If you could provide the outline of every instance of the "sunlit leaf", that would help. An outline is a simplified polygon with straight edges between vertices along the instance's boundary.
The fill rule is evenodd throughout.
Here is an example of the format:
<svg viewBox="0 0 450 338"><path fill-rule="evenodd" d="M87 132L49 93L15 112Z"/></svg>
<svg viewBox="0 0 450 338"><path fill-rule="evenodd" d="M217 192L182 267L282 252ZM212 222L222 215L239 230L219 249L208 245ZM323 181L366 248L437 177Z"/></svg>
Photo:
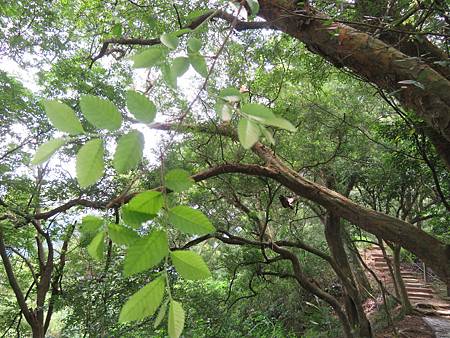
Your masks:
<svg viewBox="0 0 450 338"><path fill-rule="evenodd" d="M137 54L132 57L133 63L134 61L133 68L149 68L157 65L162 62L165 58L166 54L165 50L159 46L152 46L141 51Z"/></svg>
<svg viewBox="0 0 450 338"><path fill-rule="evenodd" d="M287 130L293 132L294 132L297 130L295 126L287 120L283 118L279 117L273 117L275 118L270 118L263 121L264 124L276 127Z"/></svg>
<svg viewBox="0 0 450 338"><path fill-rule="evenodd" d="M106 129L112 131L114 131L120 128L122 123L122 117L116 106L108 100L91 95L85 95L80 98L80 108L82 112L84 117L94 126L101 129Z"/></svg>
<svg viewBox="0 0 450 338"><path fill-rule="evenodd" d="M124 263L124 275L128 276L150 269L161 261L169 252L167 234L163 231L154 231L149 235L136 241L129 247Z"/></svg>
<svg viewBox="0 0 450 338"><path fill-rule="evenodd" d="M189 189L194 183L194 181L190 176L189 172L186 171L181 169L173 169L168 172L165 176L165 185L170 189L176 192L180 192Z"/></svg>
<svg viewBox="0 0 450 338"><path fill-rule="evenodd" d="M257 124L254 122L250 120L246 119L241 119L238 124L238 137L241 144L245 149L249 149L250 148L258 141L260 134L260 130Z"/></svg>
<svg viewBox="0 0 450 338"><path fill-rule="evenodd" d="M159 310L153 326L156 329L160 324L164 318L167 311L168 303L169 300L166 300L161 306Z"/></svg>
<svg viewBox="0 0 450 338"><path fill-rule="evenodd" d="M250 14L255 15L258 13L260 8L258 0L246 0L247 3L250 9Z"/></svg>
<svg viewBox="0 0 450 338"><path fill-rule="evenodd" d="M268 129L261 125L260 127L263 135L268 142L273 145L276 143L274 138L272 134Z"/></svg>
<svg viewBox="0 0 450 338"><path fill-rule="evenodd" d="M78 182L81 187L86 187L91 185L95 183L103 176L104 170L104 151L103 144L102 140L98 139L93 140L89 141L79 149L76 160L76 173Z"/></svg>
<svg viewBox="0 0 450 338"><path fill-rule="evenodd" d="M104 241L105 233L102 231L96 235L88 246L87 249L89 255L95 259L100 260L103 258L104 246Z"/></svg>
<svg viewBox="0 0 450 338"><path fill-rule="evenodd" d="M177 206L169 210L169 221L177 228L181 231L185 233L192 234L198 234L200 235L210 233L215 231L214 227L206 216L199 210L193 209L187 206Z"/></svg>
<svg viewBox="0 0 450 338"><path fill-rule="evenodd" d="M192 251L182 250L179 250L171 252L171 256L172 262L175 267L176 271L184 278L190 280L198 280L205 279L211 276L211 274L208 267L201 256L196 253Z"/></svg>
<svg viewBox="0 0 450 338"><path fill-rule="evenodd" d="M219 97L226 101L230 103L234 103L239 102L242 98L242 93L237 89L233 87L227 87L229 88L222 89L219 93Z"/></svg>
<svg viewBox="0 0 450 338"><path fill-rule="evenodd" d="M156 113L156 108L155 104L151 101L144 95L132 90L127 90L126 103L128 109L138 121L145 123L151 123L155 119Z"/></svg>
<svg viewBox="0 0 450 338"><path fill-rule="evenodd" d="M272 110L261 104L249 103L250 104L245 104L241 106L241 111L257 121L260 122L264 123L267 119L271 119L276 117L275 116L272 111Z"/></svg>
<svg viewBox="0 0 450 338"><path fill-rule="evenodd" d="M32 161L30 162L34 165L37 165L42 163L46 161L61 147L67 142L67 139L63 138L55 138L57 139L52 139L40 145L33 157Z"/></svg>
<svg viewBox="0 0 450 338"><path fill-rule="evenodd" d="M54 100L45 100L43 103L45 110L47 116L54 127L61 131L69 134L74 135L80 134L84 132L83 128L78 118L73 110L67 105L58 101Z"/></svg>
<svg viewBox="0 0 450 338"><path fill-rule="evenodd" d="M122 308L119 317L119 322L122 323L130 321L139 320L154 314L160 305L164 295L165 283L163 276L161 276L148 284L131 296Z"/></svg>
<svg viewBox="0 0 450 338"><path fill-rule="evenodd" d="M122 225L113 223L108 224L108 235L109 237L115 244L122 245L130 246L131 245L139 239L139 235L134 231Z"/></svg>
<svg viewBox="0 0 450 338"><path fill-rule="evenodd" d="M136 168L140 162L142 158L143 154L144 142L144 136L138 131L135 130L121 136L118 141L113 161L114 168L116 169L118 173L125 173L132 169Z"/></svg>
<svg viewBox="0 0 450 338"><path fill-rule="evenodd" d="M216 111L220 118L224 121L230 121L232 117L232 107L227 103L222 101L222 100L218 100L215 106Z"/></svg>
<svg viewBox="0 0 450 338"><path fill-rule="evenodd" d="M160 36L160 39L163 44L169 48L173 50L177 48L178 47L179 41L178 37L172 33L165 33Z"/></svg>
<svg viewBox="0 0 450 338"><path fill-rule="evenodd" d="M80 226L80 232L88 233L91 232L97 232L102 225L104 224L104 220L101 218L96 216L90 215L86 215L88 216L83 217L82 222Z"/></svg>
<svg viewBox="0 0 450 338"><path fill-rule="evenodd" d="M185 314L183 309L181 303L178 302L171 299L169 309L168 328L169 338L178 338L181 334L184 328Z"/></svg>

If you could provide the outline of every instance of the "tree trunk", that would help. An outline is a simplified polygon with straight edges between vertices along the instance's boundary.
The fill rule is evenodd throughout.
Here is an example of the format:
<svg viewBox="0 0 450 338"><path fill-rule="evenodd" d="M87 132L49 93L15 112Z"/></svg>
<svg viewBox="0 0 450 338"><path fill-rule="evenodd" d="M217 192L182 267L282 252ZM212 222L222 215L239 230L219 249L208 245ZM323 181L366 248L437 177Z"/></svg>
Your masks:
<svg viewBox="0 0 450 338"><path fill-rule="evenodd" d="M373 337L370 323L365 314L362 305L362 298L356 285L350 265L348 261L347 256L342 238L342 230L340 220L340 218L329 211L325 226L325 236L333 258L342 272L340 279L343 284L345 291L345 299L344 303L349 321L353 331L356 337Z"/></svg>
<svg viewBox="0 0 450 338"><path fill-rule="evenodd" d="M393 245L393 265L395 277L395 282L397 283L400 294L400 298L402 302L403 311L405 314L409 314L412 312L413 308L409 300L406 288L401 275L400 260L400 256L401 246L397 245Z"/></svg>

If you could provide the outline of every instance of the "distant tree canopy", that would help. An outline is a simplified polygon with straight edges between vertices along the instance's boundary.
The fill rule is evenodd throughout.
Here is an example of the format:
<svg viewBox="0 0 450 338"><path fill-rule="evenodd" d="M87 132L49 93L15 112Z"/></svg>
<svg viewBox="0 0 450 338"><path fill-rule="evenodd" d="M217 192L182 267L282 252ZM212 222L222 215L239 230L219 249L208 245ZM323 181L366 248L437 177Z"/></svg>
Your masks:
<svg viewBox="0 0 450 338"><path fill-rule="evenodd" d="M426 263L450 290L450 121L449 7L445 1L225 1L118 1L33 1L1 3L0 51L4 66L0 74L0 251L1 258L0 327L4 335L131 336L261 337L292 336L373 337L373 327L362 306L371 288L358 250L363 242L390 247L394 255L395 298L407 313L412 310L399 273L399 256L402 248ZM14 69L20 69L28 75L14 78ZM341 292L332 288L338 282Z"/></svg>

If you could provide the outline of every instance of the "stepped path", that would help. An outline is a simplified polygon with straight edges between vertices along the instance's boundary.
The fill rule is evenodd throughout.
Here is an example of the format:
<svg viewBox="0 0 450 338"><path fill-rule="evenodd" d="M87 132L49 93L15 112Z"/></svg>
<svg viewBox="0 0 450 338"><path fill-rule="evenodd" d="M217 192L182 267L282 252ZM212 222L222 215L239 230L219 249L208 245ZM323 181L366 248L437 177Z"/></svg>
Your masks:
<svg viewBox="0 0 450 338"><path fill-rule="evenodd" d="M414 271L401 267L401 273L407 292L409 300L414 307L429 316L433 316L432 320L443 320L443 325L447 324L450 329L450 301L441 299L432 288L430 284L425 283L421 275ZM380 248L374 247L364 250L363 257L366 262L383 282L387 282L392 281L392 279L388 266ZM440 337L450 337L450 330L449 335Z"/></svg>

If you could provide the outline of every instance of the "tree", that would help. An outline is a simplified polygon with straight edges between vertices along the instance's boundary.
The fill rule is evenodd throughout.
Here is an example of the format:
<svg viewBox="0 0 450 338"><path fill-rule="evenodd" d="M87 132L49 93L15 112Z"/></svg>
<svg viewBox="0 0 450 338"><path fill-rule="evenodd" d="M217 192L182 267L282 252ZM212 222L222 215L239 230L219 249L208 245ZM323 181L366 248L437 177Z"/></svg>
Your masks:
<svg viewBox="0 0 450 338"><path fill-rule="evenodd" d="M331 306L341 320L345 336L372 336L371 328L362 311L362 299L355 280L344 278L351 272L341 235L344 220L396 246L403 247L417 255L450 285L450 251L448 243L411 224L412 219L393 214L391 208L379 209L378 205L385 202L407 214L414 210L420 219L423 205L431 199L440 211L447 207L448 175L450 148L449 72L446 63L445 3L438 2L428 5L406 8L404 1L371 4L358 0L352 9L344 2L341 9L328 13L326 2L302 3L279 1L243 1L233 13L223 6L189 14L195 4L169 5L162 3L149 5L131 2L110 4L114 16L96 7L96 1L88 1L79 6L64 3L37 14L49 27L33 26L31 35L40 47L48 40L47 31L60 31L72 37L68 40L84 48L88 39L100 48L86 63L85 50L73 52L69 46L61 43L61 34L54 35L58 48L45 46L45 54L57 54L52 70L40 73L41 83L46 84L44 109L53 127L65 134L40 146L33 161L42 164L60 148L71 158L76 153L78 187L73 179L64 178L59 184L70 183L70 199L56 198L57 206L37 201L34 209L2 200L2 218L14 227L31 224L47 243L48 256L38 283L36 325L17 284L5 244L0 248L5 269L20 306L36 337L44 336L47 326L41 312L49 286L52 262L52 219L78 206L105 212L105 218L84 218L82 230L90 240L88 251L95 258L102 259L106 235L108 244L107 263L111 258L111 245L126 246L128 256L151 244L155 249L145 258L153 263L136 263L137 268L130 268L140 257L125 258L125 272L130 275L150 268L158 276L129 299L120 315L121 321L139 319L140 299L148 291L152 296L147 315L154 315L167 291L169 302L169 332L172 337L180 335L185 314L179 303L172 298L169 257L179 274L188 279L208 277L210 271L195 251L179 251L213 238L227 244L260 248L264 260L258 264L273 264L280 260L289 262L291 273L277 272L278 277L288 276ZM376 117L349 112L335 114L327 105L303 104L314 112L311 119L299 115L291 97L298 94L299 65L309 64L295 59L295 39L303 42L307 49L342 70L348 71L374 86L386 103L377 102ZM192 184L227 174L244 174L266 182L269 189L266 200L253 191L261 206L243 200L236 188L221 195L253 224L242 234L238 226L214 228L200 210L176 205L176 200L187 203L183 196ZM380 175L365 167L357 172L345 172L349 165L343 155L360 159L367 155L375 159L380 148L364 141L351 143L348 139L361 120L371 121L364 126L376 134L384 125L376 120L381 114L378 109L391 109L406 122L411 131L412 140L403 134L404 145L399 146L385 135L377 135L376 144L414 154L414 161L400 164L401 158L381 161L382 166L391 161L398 166L390 197L376 182ZM292 233L281 226L277 234L272 233L272 214L281 224L291 217L272 210L280 187L305 199L304 210L313 211L323 222L331 256L299 239L292 240ZM150 72L147 93L173 93L167 100L161 94L156 103L175 118L174 122L154 123L156 104L138 91L123 91L123 86L131 81L125 65L119 63L111 76L99 63L102 58L113 55L119 62L131 52L134 68L152 68L160 72L165 83L153 90L154 73ZM343 282L348 302L344 309L335 297L316 284L302 269L297 253L299 249L308 251L323 259ZM152 129L172 132L160 154L161 165L149 174L141 162L144 147L142 132L129 127L139 123ZM422 191L413 185L414 200L405 204L406 195L400 195L400 200L391 197L409 180L401 175L404 168L423 175L436 188ZM179 94L177 79L191 66L202 77L201 88L190 101ZM190 135L181 155L194 160L189 172L169 169L185 166L170 157L176 144L174 134ZM315 73L312 88L327 84L330 93L337 93L335 82L348 81L348 77L326 82L333 70L322 62L324 80ZM285 33L289 36L268 35L275 48L265 51L254 31L267 28ZM6 31L10 56L26 48L11 31ZM10 4L7 19L11 26L22 24L17 13L28 8ZM248 72L232 77L228 86L218 86L226 72L243 68ZM156 228L146 236L133 229L148 221ZM273 79L267 75L270 57L281 58L281 67L274 66ZM205 120L199 103L204 103L207 117L214 105L219 116ZM40 119L38 135L50 136L46 122ZM85 18L68 25L74 10L86 14ZM366 85L352 102L358 106L370 86ZM217 33L221 41L218 48L212 48L207 42ZM309 152L307 160L295 158L294 149ZM197 263L186 269L184 255L192 255ZM330 142L321 141L305 132L314 130L322 137L330 137ZM300 55L313 63L321 60L301 51ZM105 140L117 140L117 149L105 147ZM115 176L104 156L109 157L113 151L112 165L119 176ZM286 135L282 130L304 130L305 134ZM23 143L4 154L5 158L28 143ZM208 150L195 143L197 139L213 148ZM220 28L225 22L231 26L221 35ZM49 229L44 232L39 222L49 222ZM102 39L101 44L91 32L98 30ZM347 186L351 177L364 177ZM214 50L208 66L205 55ZM422 207L413 205L420 195ZM87 41L78 30L89 32ZM166 15L158 14L157 9L171 12ZM109 211L116 215L112 226ZM246 11L249 15L247 21L240 15ZM389 118L398 121L398 116L389 113ZM266 21L251 19L257 14ZM68 88L76 90L75 100ZM233 35L235 31L244 33L237 38ZM55 99L65 96L65 104ZM250 182L243 190L252 191ZM134 169L136 177L126 176ZM148 181L137 178L148 174ZM152 10L150 19L145 10ZM246 63L248 54L254 58ZM367 21L368 15L377 21ZM356 188L361 194L351 194ZM194 239L187 235L202 235ZM175 228L181 235L172 233Z"/></svg>

